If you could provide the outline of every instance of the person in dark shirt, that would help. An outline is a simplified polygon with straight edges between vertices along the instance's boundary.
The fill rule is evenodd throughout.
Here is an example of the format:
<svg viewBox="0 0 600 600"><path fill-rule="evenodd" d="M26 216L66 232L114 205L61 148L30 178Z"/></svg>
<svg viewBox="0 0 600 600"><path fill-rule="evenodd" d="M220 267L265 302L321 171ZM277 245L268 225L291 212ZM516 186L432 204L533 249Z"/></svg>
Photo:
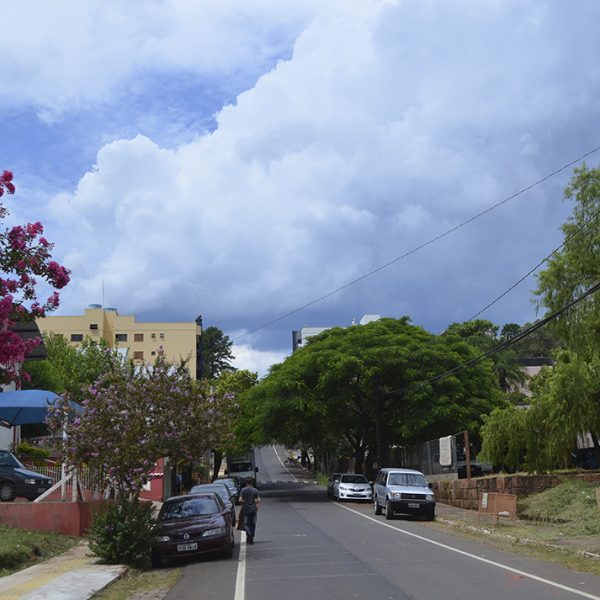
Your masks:
<svg viewBox="0 0 600 600"><path fill-rule="evenodd" d="M254 543L258 506L260 502L260 497L257 489L252 484L252 480L247 478L245 486L241 491L242 507L244 529L247 535L247 541L250 545Z"/></svg>

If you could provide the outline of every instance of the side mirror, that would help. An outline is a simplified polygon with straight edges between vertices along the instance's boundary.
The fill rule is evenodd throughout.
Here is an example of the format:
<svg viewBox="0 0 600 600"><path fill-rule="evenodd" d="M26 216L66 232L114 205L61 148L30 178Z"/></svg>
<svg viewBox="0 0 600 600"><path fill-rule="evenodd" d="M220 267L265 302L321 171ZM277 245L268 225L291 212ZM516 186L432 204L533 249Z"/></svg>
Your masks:
<svg viewBox="0 0 600 600"><path fill-rule="evenodd" d="M433 486L431 482L429 483L428 484L428 488L431 489L433 488Z"/></svg>

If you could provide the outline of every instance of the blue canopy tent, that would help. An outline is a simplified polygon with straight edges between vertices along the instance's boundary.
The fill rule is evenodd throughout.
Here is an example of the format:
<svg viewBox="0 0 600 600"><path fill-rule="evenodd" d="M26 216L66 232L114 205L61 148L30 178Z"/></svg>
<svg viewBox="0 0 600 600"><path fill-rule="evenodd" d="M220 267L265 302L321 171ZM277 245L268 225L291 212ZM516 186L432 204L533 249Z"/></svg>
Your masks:
<svg viewBox="0 0 600 600"><path fill-rule="evenodd" d="M46 418L49 406L54 404L60 397L53 392L42 390L20 390L0 393L0 425L10 428L14 426L32 424L44 423ZM71 401L71 407L77 412L81 412L82 408L79 404Z"/></svg>

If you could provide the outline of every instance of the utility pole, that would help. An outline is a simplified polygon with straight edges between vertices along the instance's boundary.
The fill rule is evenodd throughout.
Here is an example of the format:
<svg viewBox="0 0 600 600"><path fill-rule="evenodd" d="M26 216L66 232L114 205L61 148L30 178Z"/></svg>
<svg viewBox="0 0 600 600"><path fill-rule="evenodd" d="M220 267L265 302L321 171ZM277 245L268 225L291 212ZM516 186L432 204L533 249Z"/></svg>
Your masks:
<svg viewBox="0 0 600 600"><path fill-rule="evenodd" d="M466 474L467 480L471 480L471 474L470 455L469 438L468 431L464 431L465 458L466 464Z"/></svg>

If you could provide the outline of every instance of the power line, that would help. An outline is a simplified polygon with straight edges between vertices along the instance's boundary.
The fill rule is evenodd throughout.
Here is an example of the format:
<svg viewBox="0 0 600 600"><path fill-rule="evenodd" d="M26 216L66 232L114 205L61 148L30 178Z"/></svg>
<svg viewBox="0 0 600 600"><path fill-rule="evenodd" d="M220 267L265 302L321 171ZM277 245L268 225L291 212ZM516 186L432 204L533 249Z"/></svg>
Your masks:
<svg viewBox="0 0 600 600"><path fill-rule="evenodd" d="M553 256L559 252L569 241L579 234L582 230L588 226L590 222L597 218L600 214L600 209L598 209L573 232L563 240L564 241L549 254L539 262L523 276L493 300L467 320L466 322L472 321L500 300L537 270Z"/></svg>
<svg viewBox="0 0 600 600"><path fill-rule="evenodd" d="M327 293L259 326L233 338L234 342L244 337L266 328L314 305L360 282L444 238L488 213L505 204L553 177L600 150L599 145L534 182L522 189L442 233L415 247L403 254Z"/></svg>
<svg viewBox="0 0 600 600"><path fill-rule="evenodd" d="M600 283L597 283L582 294L577 298L550 315L523 330L508 340L470 360L429 379L406 387L404 389L388 392L389 395L396 395L417 389L425 385L436 382L463 369L475 366L493 355L506 349L520 341L538 329L544 326L592 294L600 290Z"/></svg>

